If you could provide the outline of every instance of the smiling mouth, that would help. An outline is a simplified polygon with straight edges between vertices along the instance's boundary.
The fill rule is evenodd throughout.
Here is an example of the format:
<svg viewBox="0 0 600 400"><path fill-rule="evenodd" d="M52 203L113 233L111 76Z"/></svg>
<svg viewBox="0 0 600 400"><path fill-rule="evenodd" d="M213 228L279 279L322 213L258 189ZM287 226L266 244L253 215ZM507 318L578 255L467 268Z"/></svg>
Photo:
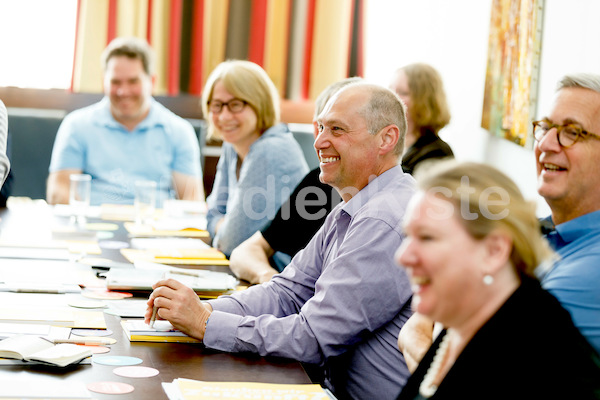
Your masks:
<svg viewBox="0 0 600 400"><path fill-rule="evenodd" d="M562 171L567 170L554 164L546 163L542 163L542 168L543 166L544 170L551 171Z"/></svg>
<svg viewBox="0 0 600 400"><path fill-rule="evenodd" d="M325 164L333 162L340 160L340 158L338 157L321 157L320 159L321 163Z"/></svg>
<svg viewBox="0 0 600 400"><path fill-rule="evenodd" d="M427 277L421 276L415 276L411 277L411 288L414 294L415 293L419 293L423 287L428 285L431 284L431 279Z"/></svg>
<svg viewBox="0 0 600 400"><path fill-rule="evenodd" d="M223 132L228 132L235 131L237 128L237 126L223 126L219 127L219 130Z"/></svg>

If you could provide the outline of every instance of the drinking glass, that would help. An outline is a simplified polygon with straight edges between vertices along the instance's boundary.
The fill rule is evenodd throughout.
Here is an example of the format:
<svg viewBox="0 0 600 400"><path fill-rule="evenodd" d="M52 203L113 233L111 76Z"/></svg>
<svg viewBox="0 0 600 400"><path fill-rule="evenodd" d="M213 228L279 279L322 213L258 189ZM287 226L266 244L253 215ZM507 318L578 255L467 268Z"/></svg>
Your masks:
<svg viewBox="0 0 600 400"><path fill-rule="evenodd" d="M77 223L82 226L86 224L86 213L90 204L91 194L91 175L87 174L71 174L70 177L69 203L72 208Z"/></svg>
<svg viewBox="0 0 600 400"><path fill-rule="evenodd" d="M135 182L135 194L134 198L135 220L137 224L143 224L149 222L154 216L157 193L157 184L155 181L143 180L139 180Z"/></svg>

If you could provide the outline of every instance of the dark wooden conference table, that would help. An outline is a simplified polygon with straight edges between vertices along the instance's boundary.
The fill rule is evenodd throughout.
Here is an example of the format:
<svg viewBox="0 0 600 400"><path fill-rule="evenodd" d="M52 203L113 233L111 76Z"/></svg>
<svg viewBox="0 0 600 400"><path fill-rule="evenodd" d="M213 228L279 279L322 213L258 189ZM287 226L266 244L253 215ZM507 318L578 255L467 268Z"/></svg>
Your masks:
<svg viewBox="0 0 600 400"><path fill-rule="evenodd" d="M312 383L310 379L300 363L292 360L246 354L236 354L224 353L207 349L201 344L132 342L128 340L120 326L120 317L104 313L107 328L113 332L109 337L116 339L116 343L110 346L110 352L103 355L138 357L144 361L138 365L156 368L160 374L150 378L129 378L118 376L111 371L117 367L90 363L92 364L70 366L64 369L36 364L30 365L0 365L0 380L15 379L31 381L31 385L43 380L79 381L85 384L104 381L128 383L134 387L134 392L118 395L119 399L168 399L160 383L171 382L177 378L184 378L207 381L242 381L296 384ZM31 274L39 275L46 273L56 276L74 274L89 273L92 267L80 263L38 260L19 260L7 258L0 258L0 282L8 274L17 270L23 274L23 268L32 268ZM37 206L34 211L27 210L27 206L19 206L18 209L0 210L0 238L5 239L15 227L22 229L39 230L41 225L58 217L47 217L49 207ZM27 301L29 296L45 296L49 302L59 302L60 296L70 296L63 294L46 294L0 293L0 302L5 306L14 302ZM101 257L117 261L125 261L118 250L103 248ZM115 222L120 226L111 240L127 240L127 233L120 222ZM114 399L115 395L91 393L94 399ZM228 271L228 267L207 267L211 269ZM100 222L92 219L89 222ZM104 223L113 221L100 221Z"/></svg>

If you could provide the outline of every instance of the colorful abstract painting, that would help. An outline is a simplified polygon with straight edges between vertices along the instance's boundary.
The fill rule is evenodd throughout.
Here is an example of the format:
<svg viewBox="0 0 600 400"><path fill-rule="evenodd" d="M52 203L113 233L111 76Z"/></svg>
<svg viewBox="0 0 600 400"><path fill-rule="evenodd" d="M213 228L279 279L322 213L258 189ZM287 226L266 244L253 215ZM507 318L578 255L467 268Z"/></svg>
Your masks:
<svg viewBox="0 0 600 400"><path fill-rule="evenodd" d="M490 27L484 100L482 116L482 127L497 136L505 138L522 146L531 148L533 143L531 122L536 110L543 10L543 0L493 0Z"/></svg>

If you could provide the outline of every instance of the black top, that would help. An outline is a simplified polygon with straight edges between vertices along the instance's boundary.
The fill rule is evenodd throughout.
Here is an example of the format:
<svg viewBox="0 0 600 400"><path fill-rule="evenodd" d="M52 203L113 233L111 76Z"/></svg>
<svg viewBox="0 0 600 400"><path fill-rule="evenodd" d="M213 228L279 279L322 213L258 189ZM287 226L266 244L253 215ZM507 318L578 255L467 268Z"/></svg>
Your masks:
<svg viewBox="0 0 600 400"><path fill-rule="evenodd" d="M453 158L454 156L450 146L439 137L438 135L431 131L425 131L409 149L404 154L402 158L402 167L404 172L411 174L413 173L418 164L428 159Z"/></svg>
<svg viewBox="0 0 600 400"><path fill-rule="evenodd" d="M540 283L531 278L523 278L523 283L507 301L475 335L467 345L441 383L431 400L446 399L503 399L600 399L600 357L573 324L569 314L552 295L541 288ZM438 337L408 381L397 400L413 400L422 398L419 394L419 386L424 377L444 334Z"/></svg>
<svg viewBox="0 0 600 400"><path fill-rule="evenodd" d="M342 199L334 188L328 185L321 183L319 179L320 169L317 167L308 173L298 185L287 201L283 204L274 218L261 231L262 235L273 249L277 252L284 252L292 257L299 251L305 247L324 222L327 215Z"/></svg>

